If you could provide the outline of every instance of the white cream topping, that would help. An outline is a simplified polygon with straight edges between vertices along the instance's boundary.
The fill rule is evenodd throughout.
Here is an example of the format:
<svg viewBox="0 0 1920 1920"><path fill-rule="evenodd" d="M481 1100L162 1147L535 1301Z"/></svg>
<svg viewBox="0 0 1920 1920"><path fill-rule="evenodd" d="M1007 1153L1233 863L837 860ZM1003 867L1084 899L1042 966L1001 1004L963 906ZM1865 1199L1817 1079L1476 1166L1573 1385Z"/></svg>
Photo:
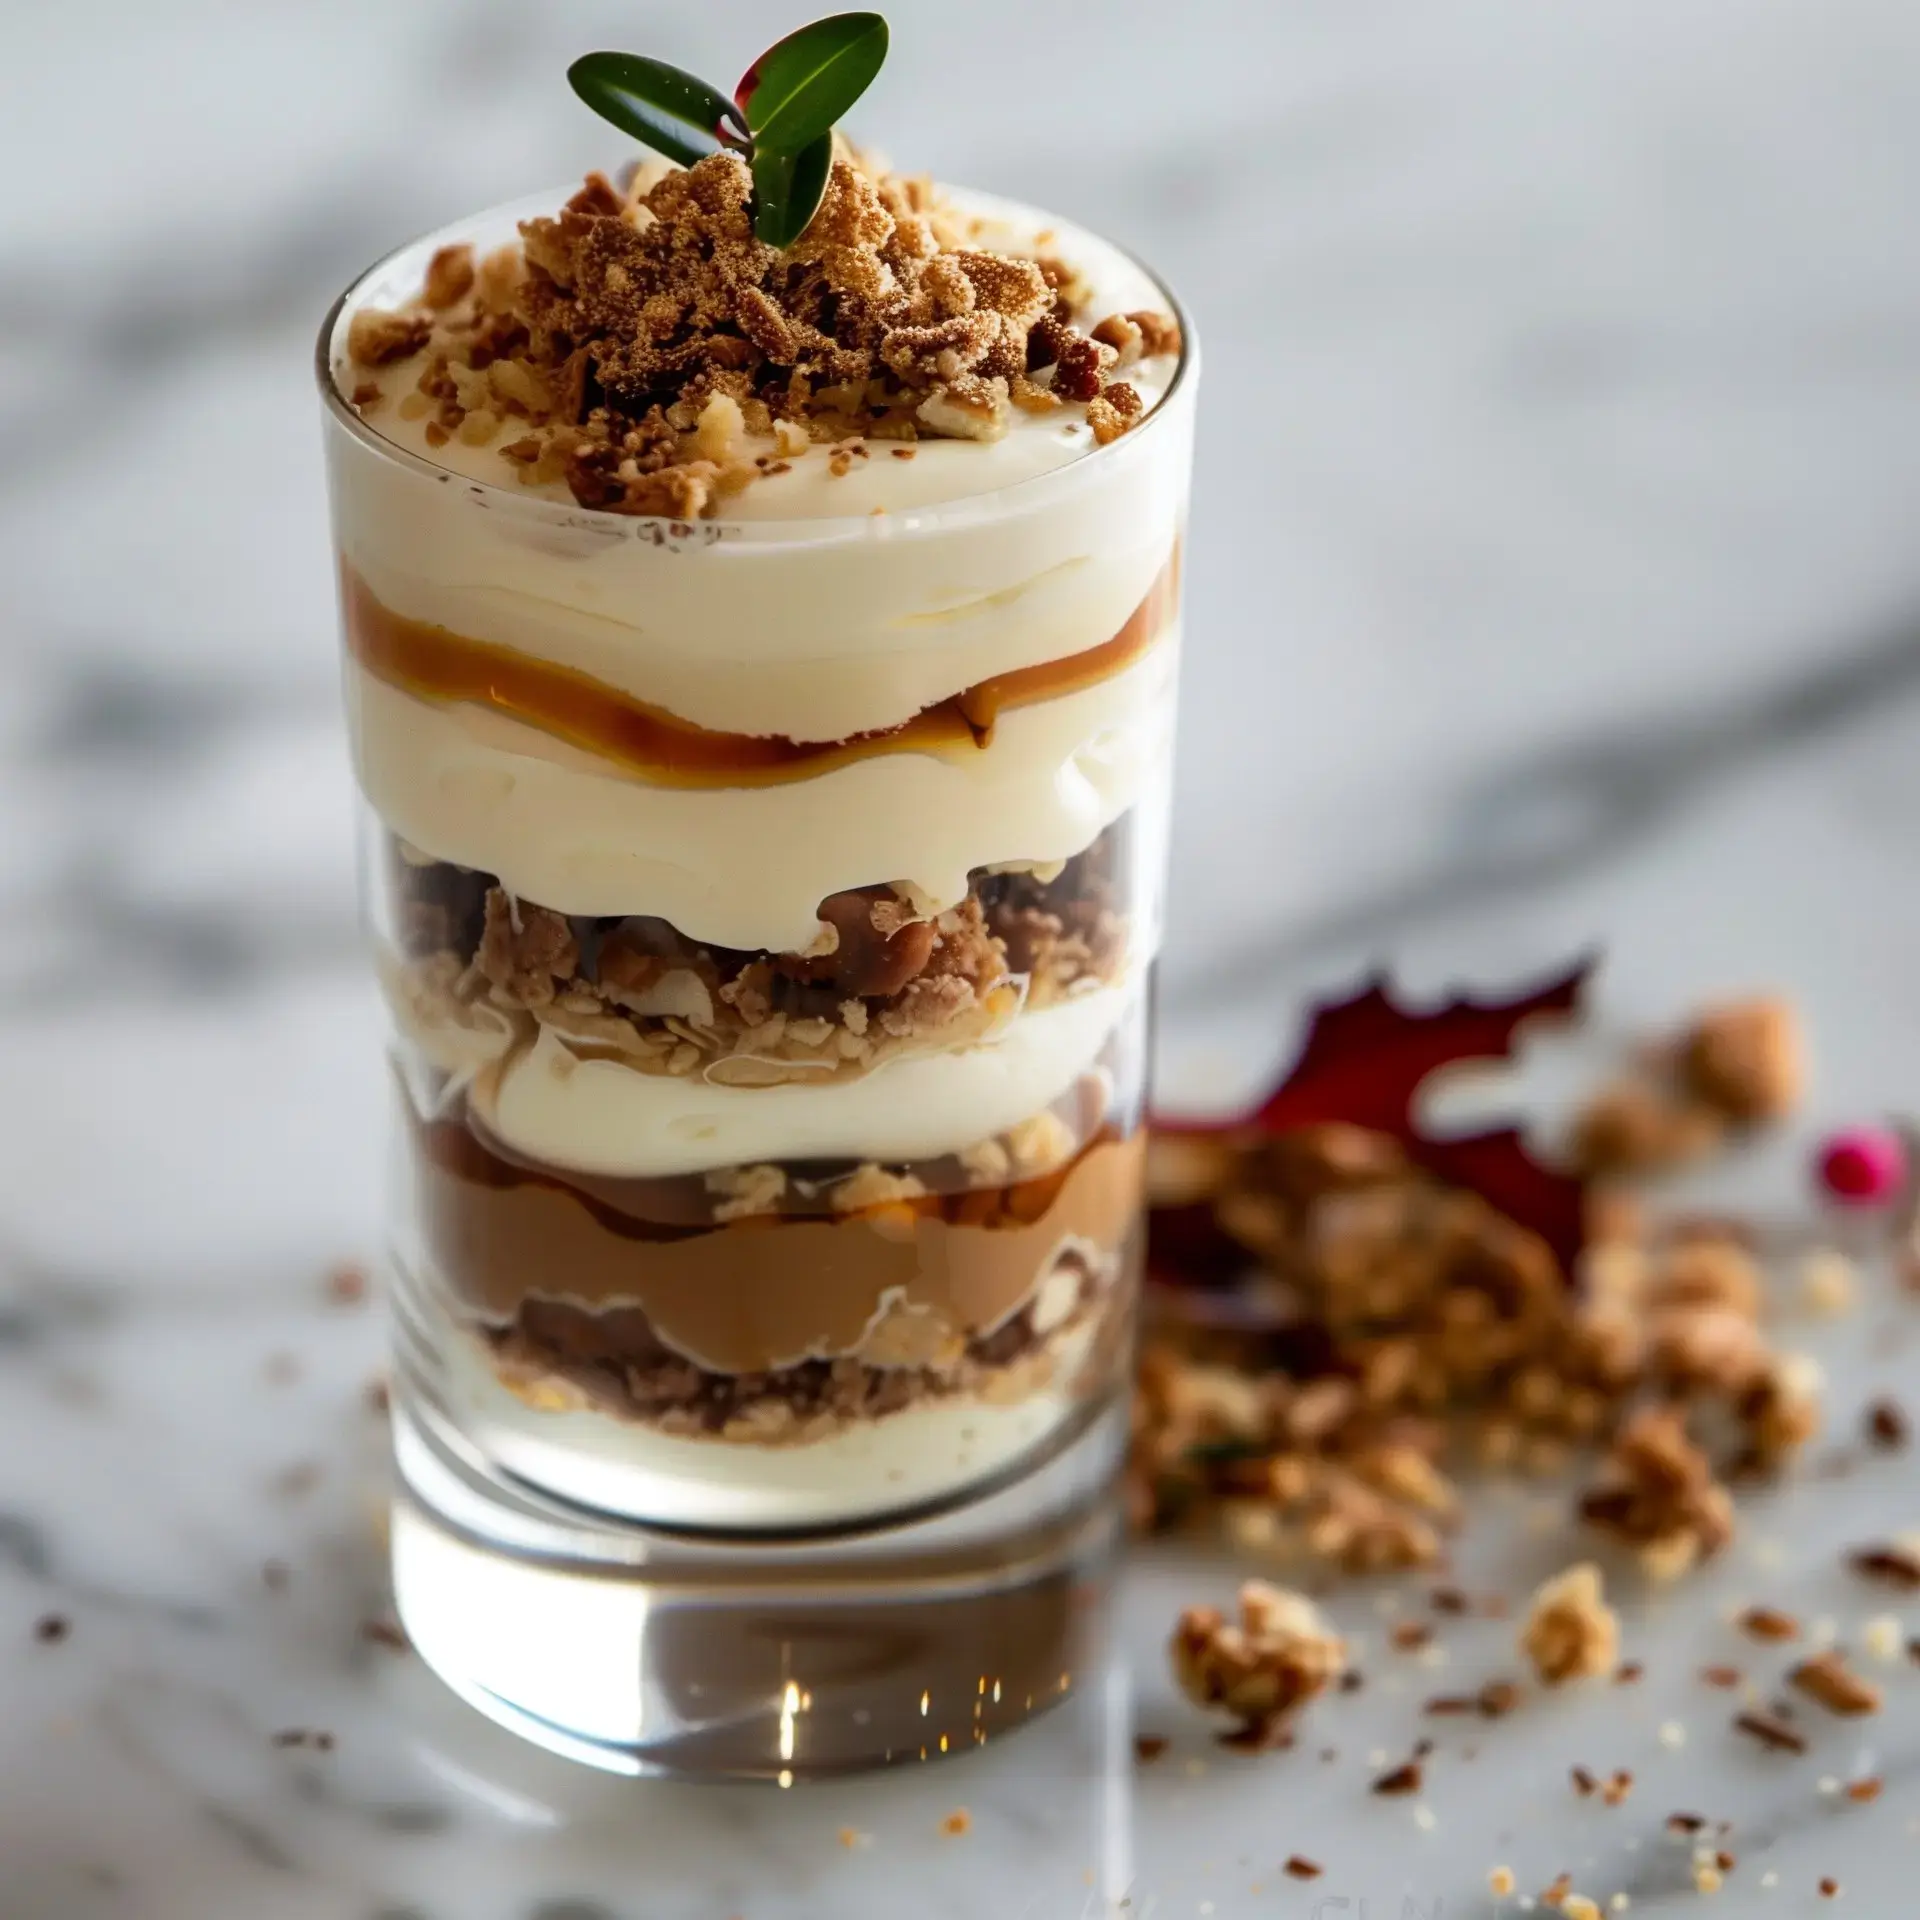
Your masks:
<svg viewBox="0 0 1920 1920"><path fill-rule="evenodd" d="M584 510L503 481L504 464L495 448L425 447L424 432L385 403L369 424L441 469L430 473L337 426L328 434L336 528L343 556L392 611L569 665L715 730L825 741L893 726L982 679L1098 646L1119 631L1170 557L1185 502L1194 383L1191 373L1129 434L1096 449L1076 407L1045 415L1019 414L1001 441L924 440L903 460L878 443L837 479L816 447L787 474L756 481L728 508L731 519L681 529ZM421 242L376 270L351 296L335 336L335 366L352 311L411 297L432 247L454 238L498 244L521 214L550 210L561 196L543 197ZM1102 288L1088 311L1165 306L1164 295L1121 253L1079 230L1057 227L1047 247L1078 263ZM1128 380L1154 397L1175 371L1165 359L1127 369ZM1036 236L1043 216L1002 208L1017 230Z"/></svg>
<svg viewBox="0 0 1920 1920"><path fill-rule="evenodd" d="M819 901L848 887L903 882L940 908L963 898L972 868L1069 858L1164 780L1171 751L1177 636L1171 633L1131 667L1082 690L1004 713L987 748L961 747L953 756L882 752L804 780L760 787L673 790L614 775L598 760L537 730L476 707L440 707L406 695L348 662L347 704L360 780L368 798L393 832L431 856L495 875L510 893L567 914L657 914L694 939L746 950L802 951L817 934Z"/></svg>
<svg viewBox="0 0 1920 1920"><path fill-rule="evenodd" d="M495 1459L523 1479L595 1508L668 1524L780 1528L865 1516L927 1501L1002 1470L1039 1443L1079 1405L1069 1390L1093 1343L1091 1324L1061 1337L1054 1350L1053 1379L1045 1389L1007 1404L964 1397L923 1402L803 1445L781 1447L673 1436L588 1409L535 1410L499 1383L485 1357L462 1340L446 1349L453 1392Z"/></svg>
<svg viewBox="0 0 1920 1920"><path fill-rule="evenodd" d="M1137 986L1100 988L1014 1020L993 1042L960 1049L899 1057L855 1078L754 1088L714 1085L694 1076L649 1075L617 1060L580 1057L549 1027L497 1073L476 1079L469 1095L485 1126L516 1154L545 1165L615 1177L668 1177L752 1162L844 1158L896 1164L953 1153L1012 1128L1062 1098L1088 1069L1136 1002Z"/></svg>

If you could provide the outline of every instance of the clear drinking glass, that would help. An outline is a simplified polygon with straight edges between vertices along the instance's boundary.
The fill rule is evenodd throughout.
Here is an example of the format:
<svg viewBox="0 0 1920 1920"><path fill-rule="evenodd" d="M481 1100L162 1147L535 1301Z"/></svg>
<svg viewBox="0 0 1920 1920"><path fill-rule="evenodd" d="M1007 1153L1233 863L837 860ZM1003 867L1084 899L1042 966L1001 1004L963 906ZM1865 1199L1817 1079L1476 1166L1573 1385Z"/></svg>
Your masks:
<svg viewBox="0 0 1920 1920"><path fill-rule="evenodd" d="M1141 1244L1140 1179L1149 971L1160 935L1183 525L1197 368L1191 336L1166 398L1122 438L1020 484L924 508L827 520L666 521L619 516L465 480L383 439L336 384L352 313L405 301L442 244L496 244L556 193L436 233L375 266L336 303L318 342L352 739L363 796L365 905L390 1009L397 1112L391 1232L396 1600L414 1644L446 1681L489 1714L552 1748L617 1770L792 1777L977 1745L1065 1695L1094 1653L1113 1554ZM906 727L797 746L780 721L822 659L854 656L883 710L920 706ZM711 674L715 635L727 635L734 733L678 720L675 690ZM1051 637L1043 665L996 660L996 611L1016 598Z"/></svg>

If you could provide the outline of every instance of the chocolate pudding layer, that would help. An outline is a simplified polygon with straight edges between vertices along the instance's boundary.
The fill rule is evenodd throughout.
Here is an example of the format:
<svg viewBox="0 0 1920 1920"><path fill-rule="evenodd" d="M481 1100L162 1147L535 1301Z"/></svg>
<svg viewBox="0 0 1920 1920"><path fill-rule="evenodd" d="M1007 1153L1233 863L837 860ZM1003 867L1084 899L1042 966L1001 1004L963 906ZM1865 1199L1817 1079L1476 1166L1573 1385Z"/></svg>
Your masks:
<svg viewBox="0 0 1920 1920"><path fill-rule="evenodd" d="M1141 1137L1102 1130L1064 1164L1039 1177L940 1193L928 1190L910 1171L867 1170L870 1201L836 1211L783 1209L773 1192L764 1211L692 1225L668 1183L565 1174L504 1156L467 1122L415 1122L413 1162L420 1240L433 1271L463 1312L496 1328L521 1320L529 1304L568 1310L527 1329L542 1339L586 1316L594 1321L590 1357L632 1364L675 1359L721 1374L775 1371L815 1360L854 1357L878 1366L946 1365L1008 1324L1065 1264L1099 1274L1113 1266L1134 1225L1141 1184Z"/></svg>

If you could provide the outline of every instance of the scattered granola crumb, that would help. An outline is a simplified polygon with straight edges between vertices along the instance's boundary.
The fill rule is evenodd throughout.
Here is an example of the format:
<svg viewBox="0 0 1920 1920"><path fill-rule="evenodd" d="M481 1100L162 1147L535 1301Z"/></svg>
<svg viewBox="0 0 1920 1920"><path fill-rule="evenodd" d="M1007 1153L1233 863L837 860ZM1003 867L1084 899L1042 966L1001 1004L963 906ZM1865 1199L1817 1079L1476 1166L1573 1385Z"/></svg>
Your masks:
<svg viewBox="0 0 1920 1920"><path fill-rule="evenodd" d="M970 1832L972 1824L972 1816L966 1807L956 1807L944 1817L941 1823L941 1832L947 1837L961 1837Z"/></svg>
<svg viewBox="0 0 1920 1920"><path fill-rule="evenodd" d="M1629 1770L1619 1769L1612 1774L1602 1788L1602 1802L1609 1807L1617 1807L1625 1802L1632 1790L1633 1776Z"/></svg>
<svg viewBox="0 0 1920 1920"><path fill-rule="evenodd" d="M1490 1872L1488 1878L1490 1891L1497 1897L1507 1897L1515 1891L1516 1879L1511 1867L1497 1864Z"/></svg>
<svg viewBox="0 0 1920 1920"><path fill-rule="evenodd" d="M1644 1664L1638 1661L1628 1661L1623 1663L1615 1670L1614 1683L1618 1685L1635 1685L1644 1675Z"/></svg>
<svg viewBox="0 0 1920 1920"><path fill-rule="evenodd" d="M50 1613L41 1616L35 1623L34 1638L42 1644L57 1644L67 1639L71 1631L71 1622L65 1615Z"/></svg>
<svg viewBox="0 0 1920 1920"><path fill-rule="evenodd" d="M1841 1890L1840 1883L1832 1877L1822 1877L1818 1883L1818 1891L1823 1898L1831 1899L1837 1897Z"/></svg>
<svg viewBox="0 0 1920 1920"><path fill-rule="evenodd" d="M1869 1442L1881 1450L1892 1451L1905 1447L1910 1436L1910 1424L1902 1407L1889 1397L1872 1402L1865 1411L1863 1423Z"/></svg>
<svg viewBox="0 0 1920 1920"><path fill-rule="evenodd" d="M1581 1561L1548 1580L1536 1592L1519 1641L1543 1684L1552 1685L1598 1676L1614 1666L1618 1651L1618 1617L1605 1603L1602 1576L1595 1564Z"/></svg>
<svg viewBox="0 0 1920 1920"><path fill-rule="evenodd" d="M1819 1249L1806 1255L1800 1266L1799 1281L1801 1301L1805 1309L1822 1317L1837 1318L1852 1310L1857 1292L1857 1268L1846 1255L1834 1249Z"/></svg>
<svg viewBox="0 0 1920 1920"><path fill-rule="evenodd" d="M1291 1716L1341 1674L1345 1658L1344 1642L1327 1631L1316 1608L1303 1595L1252 1580L1239 1589L1239 1623L1229 1623L1216 1608L1191 1607L1181 1615L1169 1649L1176 1678L1187 1695L1202 1706L1223 1708L1238 1720L1241 1733L1253 1739L1278 1738Z"/></svg>
<svg viewBox="0 0 1920 1920"><path fill-rule="evenodd" d="M1678 1750L1686 1744L1686 1730L1683 1724L1675 1720L1668 1720L1660 1724L1657 1736L1661 1744L1670 1750Z"/></svg>
<svg viewBox="0 0 1920 1920"><path fill-rule="evenodd" d="M1750 1637L1765 1642L1784 1642L1797 1638L1800 1631L1799 1622L1790 1614L1771 1607L1756 1605L1747 1608L1737 1617L1736 1625Z"/></svg>
<svg viewBox="0 0 1920 1920"><path fill-rule="evenodd" d="M1291 1877L1304 1880L1310 1880L1321 1876L1324 1870L1318 1863L1297 1854L1289 1857L1282 1870Z"/></svg>
<svg viewBox="0 0 1920 1920"><path fill-rule="evenodd" d="M1687 1812L1675 1812L1668 1816L1665 1824L1668 1831L1677 1835L1688 1836L1700 1832L1707 1824L1703 1816Z"/></svg>
<svg viewBox="0 0 1920 1920"><path fill-rule="evenodd" d="M1717 1865L1707 1860L1696 1859L1693 1866L1693 1881L1696 1891L1703 1893L1720 1892L1724 1883L1723 1875Z"/></svg>
<svg viewBox="0 0 1920 1920"><path fill-rule="evenodd" d="M1869 1776L1856 1779L1848 1783L1845 1789L1846 1797L1851 1801L1863 1804L1871 1803L1879 1798L1884 1784L1878 1777Z"/></svg>
<svg viewBox="0 0 1920 1920"><path fill-rule="evenodd" d="M1373 1781L1371 1791L1377 1795L1392 1797L1403 1796L1418 1792L1423 1784L1423 1771L1419 1761L1409 1760L1388 1770Z"/></svg>
<svg viewBox="0 0 1920 1920"><path fill-rule="evenodd" d="M296 1727L276 1731L271 1737L271 1744L278 1748L306 1748L323 1752L331 1752L335 1745L335 1737L329 1731Z"/></svg>
<svg viewBox="0 0 1920 1920"><path fill-rule="evenodd" d="M1654 1579L1672 1578L1720 1550L1733 1535L1731 1497L1715 1478L1711 1464L1688 1435L1680 1408L1654 1405L1632 1415L1618 1433L1594 1487L1581 1499L1581 1517L1635 1549L1644 1568Z"/></svg>
<svg viewBox="0 0 1920 1920"><path fill-rule="evenodd" d="M411 1643L403 1628L396 1622L380 1617L366 1619L361 1626L362 1638L393 1651L404 1652L409 1650Z"/></svg>
<svg viewBox="0 0 1920 1920"><path fill-rule="evenodd" d="M1601 1910L1597 1903L1588 1896L1576 1892L1567 1894L1562 1901L1560 1910L1565 1920L1601 1920Z"/></svg>
<svg viewBox="0 0 1920 1920"><path fill-rule="evenodd" d="M1814 1656L1793 1668L1787 1676L1790 1685L1836 1715L1846 1717L1860 1716L1877 1712L1882 1704L1879 1689L1852 1671L1838 1652L1829 1651Z"/></svg>
<svg viewBox="0 0 1920 1920"><path fill-rule="evenodd" d="M1576 1764L1570 1768L1570 1776L1576 1793L1583 1797L1590 1797L1597 1790L1599 1783L1596 1777L1584 1766Z"/></svg>
<svg viewBox="0 0 1920 1920"><path fill-rule="evenodd" d="M1770 1750L1798 1755L1806 1753L1808 1744L1805 1736L1778 1715L1748 1710L1736 1716L1733 1724L1736 1729L1748 1734Z"/></svg>
<svg viewBox="0 0 1920 1920"><path fill-rule="evenodd" d="M1134 1741L1134 1750L1137 1761L1148 1764L1163 1756L1170 1743L1166 1737L1151 1735L1136 1735Z"/></svg>
<svg viewBox="0 0 1920 1920"><path fill-rule="evenodd" d="M1704 1684L1717 1688L1730 1690L1739 1686L1744 1677L1738 1667L1716 1664L1702 1667L1699 1676Z"/></svg>
<svg viewBox="0 0 1920 1920"><path fill-rule="evenodd" d="M1484 1684L1475 1698L1476 1708L1482 1718L1497 1719L1505 1717L1517 1708L1523 1699L1523 1692L1516 1682L1502 1678L1497 1678Z"/></svg>
<svg viewBox="0 0 1920 1920"><path fill-rule="evenodd" d="M1906 1591L1920 1591L1920 1556L1901 1546L1889 1544L1870 1546L1854 1550L1847 1557L1848 1568L1861 1577Z"/></svg>
<svg viewBox="0 0 1920 1920"><path fill-rule="evenodd" d="M1905 1643L1902 1622L1893 1615L1884 1614L1871 1617L1862 1624L1861 1643L1864 1650L1870 1657L1891 1665L1899 1660Z"/></svg>
<svg viewBox="0 0 1920 1920"><path fill-rule="evenodd" d="M324 1288L328 1298L336 1304L345 1305L359 1304L366 1298L369 1282L368 1271L362 1263L352 1260L343 1260L332 1266L325 1275Z"/></svg>

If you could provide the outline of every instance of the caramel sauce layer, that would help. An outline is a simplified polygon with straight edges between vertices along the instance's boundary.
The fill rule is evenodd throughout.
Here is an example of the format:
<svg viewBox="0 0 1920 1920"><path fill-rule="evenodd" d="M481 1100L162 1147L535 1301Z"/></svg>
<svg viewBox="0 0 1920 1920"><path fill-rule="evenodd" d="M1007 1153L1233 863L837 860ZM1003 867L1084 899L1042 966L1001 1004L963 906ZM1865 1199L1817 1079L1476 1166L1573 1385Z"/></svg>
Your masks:
<svg viewBox="0 0 1920 1920"><path fill-rule="evenodd" d="M476 1312L499 1323L512 1319L530 1301L563 1301L603 1314L643 1318L659 1343L713 1372L757 1373L858 1351L883 1308L916 1310L962 1341L1001 1323L1025 1301L1065 1239L1079 1239L1108 1254L1123 1246L1141 1205L1144 1134L1101 1134L1066 1165L1045 1176L995 1189L919 1200L834 1220L765 1216L702 1229L660 1224L624 1210L623 1182L562 1175L504 1159L460 1120L413 1121L416 1193L426 1246L442 1280Z"/></svg>
<svg viewBox="0 0 1920 1920"><path fill-rule="evenodd" d="M682 788L768 786L809 778L869 756L895 752L951 753L990 746L995 722L1002 712L1082 690L1121 672L1148 651L1170 619L1177 589L1177 557L1158 575L1140 604L1112 639L1082 652L980 681L895 727L822 743L722 732L701 727L575 669L398 614L383 605L351 565L342 561L342 610L347 649L367 672L402 691L435 704L476 704L586 750L650 784Z"/></svg>

